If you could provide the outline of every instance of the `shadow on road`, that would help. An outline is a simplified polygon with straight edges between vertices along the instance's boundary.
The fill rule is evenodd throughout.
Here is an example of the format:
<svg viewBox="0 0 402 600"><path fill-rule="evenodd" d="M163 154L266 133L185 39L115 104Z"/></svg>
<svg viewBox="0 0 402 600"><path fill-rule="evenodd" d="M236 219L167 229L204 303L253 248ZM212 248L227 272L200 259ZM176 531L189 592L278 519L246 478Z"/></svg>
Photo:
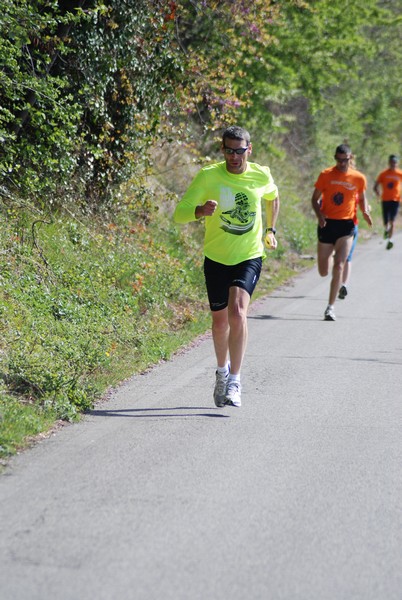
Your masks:
<svg viewBox="0 0 402 600"><path fill-rule="evenodd" d="M190 413L186 412L178 414L169 414L169 411L187 411L191 410L198 411L202 411L204 407L180 407L162 408L143 408L111 410L103 410L95 409L86 412L86 415L104 417L119 417L142 418L157 418L198 417L223 418L229 418L230 415L218 413L208 413L200 412ZM151 414L143 414L145 413L153 413Z"/></svg>
<svg viewBox="0 0 402 600"><path fill-rule="evenodd" d="M361 362L376 363L380 364L395 365L401 365L402 363L399 361L387 360L383 360L379 358L352 357L351 357L345 356L342 360ZM310 361L312 358L317 360L321 359L338 361L340 356L334 355L317 355L316 357L308 356L287 355L289 356L283 356L283 359L298 360L306 360Z"/></svg>
<svg viewBox="0 0 402 600"><path fill-rule="evenodd" d="M247 318L257 320L270 320L293 321L322 321L324 320L321 316L317 317L312 317L309 315L290 315L287 317L281 317L270 315L256 314L258 315L248 315Z"/></svg>

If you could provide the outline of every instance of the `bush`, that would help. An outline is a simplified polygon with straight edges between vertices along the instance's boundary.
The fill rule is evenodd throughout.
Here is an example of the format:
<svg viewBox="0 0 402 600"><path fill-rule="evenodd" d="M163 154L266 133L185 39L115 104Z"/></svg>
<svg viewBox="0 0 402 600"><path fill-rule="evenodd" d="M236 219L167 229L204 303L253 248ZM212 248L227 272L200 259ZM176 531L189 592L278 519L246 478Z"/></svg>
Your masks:
<svg viewBox="0 0 402 600"><path fill-rule="evenodd" d="M200 258L187 254L185 245L177 245L179 234L173 226L162 227L157 216L148 226L133 225L127 213L121 215L121 223L83 223L62 217L49 221L41 220L40 227L33 228L31 223L39 221L26 210L15 213L2 225L1 252L4 258L0 268L0 307L2 336L0 362L2 377L9 391L47 408L53 408L59 418L73 418L81 411L90 408L103 387L96 386L96 377L109 369L126 355L130 357L133 372L136 365L147 365L169 356L175 344L171 341L167 344L165 338L192 321L194 306L198 307L204 293ZM168 253L173 243L176 248L176 257Z"/></svg>

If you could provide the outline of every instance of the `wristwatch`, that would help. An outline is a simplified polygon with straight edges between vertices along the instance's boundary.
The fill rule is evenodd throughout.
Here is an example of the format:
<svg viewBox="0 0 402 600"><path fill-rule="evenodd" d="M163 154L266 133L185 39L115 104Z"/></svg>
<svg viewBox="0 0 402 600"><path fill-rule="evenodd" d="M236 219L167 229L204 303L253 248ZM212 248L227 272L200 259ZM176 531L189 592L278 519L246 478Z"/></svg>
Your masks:
<svg viewBox="0 0 402 600"><path fill-rule="evenodd" d="M275 236L276 232L276 229L272 227L267 227L266 230L266 232L272 232Z"/></svg>

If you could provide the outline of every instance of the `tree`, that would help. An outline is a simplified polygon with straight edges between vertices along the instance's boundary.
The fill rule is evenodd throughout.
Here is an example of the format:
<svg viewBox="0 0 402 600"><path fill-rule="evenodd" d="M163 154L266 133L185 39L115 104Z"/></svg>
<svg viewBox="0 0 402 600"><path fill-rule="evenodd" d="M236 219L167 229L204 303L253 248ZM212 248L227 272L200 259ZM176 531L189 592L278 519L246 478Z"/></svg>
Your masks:
<svg viewBox="0 0 402 600"><path fill-rule="evenodd" d="M147 167L147 150L159 139L209 142L227 124L237 121L260 133L261 147L293 152L297 147L307 164L331 151L335 138L353 138L359 150L367 152L383 136L396 145L400 130L399 74L401 65L400 39L401 27L397 0L354 0L338 4L328 0L54 0L4 0L0 24L0 137L4 151L0 160L0 191L4 197L13 193L64 204L78 196L92 210L111 200L115 186L134 173L139 186L141 170ZM305 147L313 149L307 157Z"/></svg>
<svg viewBox="0 0 402 600"><path fill-rule="evenodd" d="M47 200L55 198L55 192L62 189L63 202L76 193L83 192L94 206L110 197L110 187L127 175L127 169L146 148L155 134L165 95L171 93L180 68L171 47L173 24L171 18L173 3L166 0L139 0L134 3L123 0L108 2L93 0L35 2L6 0L4 15L0 24L2 81L0 124L4 153L0 166L4 194L17 190L21 196L41 195Z"/></svg>
<svg viewBox="0 0 402 600"><path fill-rule="evenodd" d="M55 62L65 51L65 36L75 19L71 13L59 14L57 2L38 3L25 0L4 0L0 20L0 76L1 80L0 103L0 135L3 153L0 160L1 188L3 195L11 189L22 195L33 193L39 189L53 186L52 177L63 170L67 178L71 172L71 166L67 158L74 148L74 134L79 116L76 103L68 90L68 82L59 77L51 75Z"/></svg>

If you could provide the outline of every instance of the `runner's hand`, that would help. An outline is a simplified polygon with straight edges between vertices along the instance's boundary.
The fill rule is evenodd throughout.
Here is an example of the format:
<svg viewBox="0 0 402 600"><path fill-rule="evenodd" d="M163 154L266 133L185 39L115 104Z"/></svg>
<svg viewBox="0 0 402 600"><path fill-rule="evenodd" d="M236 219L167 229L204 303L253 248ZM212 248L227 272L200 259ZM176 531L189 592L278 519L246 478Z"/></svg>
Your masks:
<svg viewBox="0 0 402 600"><path fill-rule="evenodd" d="M277 247L277 241L273 232L269 231L267 231L265 235L264 242L266 248L269 249L276 249Z"/></svg>
<svg viewBox="0 0 402 600"><path fill-rule="evenodd" d="M218 205L218 202L214 200L208 200L202 205L197 206L195 210L195 214L196 218L199 218L207 216L211 216L215 211Z"/></svg>
<svg viewBox="0 0 402 600"><path fill-rule="evenodd" d="M371 216L369 212L365 212L364 211L363 216L365 220L368 224L371 228L373 223Z"/></svg>
<svg viewBox="0 0 402 600"><path fill-rule="evenodd" d="M318 224L320 228L322 228L326 226L326 218L324 214L320 212L318 216Z"/></svg>

